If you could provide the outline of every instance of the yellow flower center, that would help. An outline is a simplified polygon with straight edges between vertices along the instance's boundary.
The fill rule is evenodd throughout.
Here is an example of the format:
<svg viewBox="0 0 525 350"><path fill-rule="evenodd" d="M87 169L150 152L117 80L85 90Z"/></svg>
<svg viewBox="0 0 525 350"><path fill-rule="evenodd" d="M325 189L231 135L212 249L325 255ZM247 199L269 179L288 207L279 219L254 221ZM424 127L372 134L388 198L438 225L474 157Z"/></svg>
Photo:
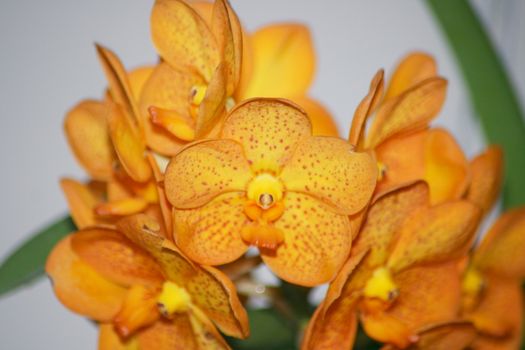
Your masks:
<svg viewBox="0 0 525 350"><path fill-rule="evenodd" d="M363 291L364 296L370 298L376 298L381 300L385 302L392 302L399 294L399 289L395 283L389 270L385 267L381 267L374 270L371 278L367 282Z"/></svg>
<svg viewBox="0 0 525 350"><path fill-rule="evenodd" d="M163 285L160 293L157 299L157 306L159 311L163 316L168 318L172 316L176 313L184 312L188 310L191 302L191 297L185 289L180 287L174 283L170 281L166 281Z"/></svg>
<svg viewBox="0 0 525 350"><path fill-rule="evenodd" d="M465 274L462 281L462 288L463 296L462 300L463 306L465 310L469 310L475 307L479 301L481 293L485 287L485 281L483 277L480 272L473 268L469 268Z"/></svg>
<svg viewBox="0 0 525 350"><path fill-rule="evenodd" d="M247 191L248 200L244 208L245 214L255 223L245 226L241 231L241 236L244 241L259 248L270 249L275 249L283 242L284 236L282 232L271 223L280 218L284 211L283 194L284 196L284 187L280 180L273 175L267 172L263 172L258 175L248 184Z"/></svg>
<svg viewBox="0 0 525 350"><path fill-rule="evenodd" d="M254 202L261 208L264 210L268 209L283 198L284 187L283 186L279 179L268 173L263 173L256 176L249 184L247 190L247 197Z"/></svg>
<svg viewBox="0 0 525 350"><path fill-rule="evenodd" d="M206 85L196 85L192 87L190 94L190 109L191 115L195 118L198 114L198 110L200 105L204 99L206 95L207 87Z"/></svg>

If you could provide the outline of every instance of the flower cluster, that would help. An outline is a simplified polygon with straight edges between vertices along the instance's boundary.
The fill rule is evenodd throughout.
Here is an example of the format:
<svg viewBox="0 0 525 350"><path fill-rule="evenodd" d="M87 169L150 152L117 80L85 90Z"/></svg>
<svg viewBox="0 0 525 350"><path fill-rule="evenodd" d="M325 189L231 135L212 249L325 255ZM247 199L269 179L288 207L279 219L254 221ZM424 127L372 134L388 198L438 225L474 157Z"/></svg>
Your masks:
<svg viewBox="0 0 525 350"><path fill-rule="evenodd" d="M375 74L368 93L355 110L348 138L341 138L329 113L306 93L314 74L314 55L308 29L298 24L273 25L247 34L227 0L210 3L187 3L181 0L156 0L151 15L151 35L160 57L158 64L127 71L113 52L97 44L97 51L109 86L103 100L83 100L68 113L64 126L73 153L92 179L86 183L64 178L61 183L78 231L61 240L48 258L46 269L58 298L68 308L96 321L100 328L99 349L229 349L222 334L243 339L250 335L248 316L236 287L236 270L253 267L248 256L257 252L262 262L282 280L308 288L329 282L328 292L300 336L302 349L352 349L359 323L368 336L384 344L386 349L413 349L517 348L521 334L521 283L525 275L525 210L519 209L503 214L478 245L474 242L480 223L497 200L502 180L502 152L494 145L469 162L449 131L429 125L444 104L447 81L438 75L435 60L423 53L412 53L402 60L385 89L383 70Z"/></svg>

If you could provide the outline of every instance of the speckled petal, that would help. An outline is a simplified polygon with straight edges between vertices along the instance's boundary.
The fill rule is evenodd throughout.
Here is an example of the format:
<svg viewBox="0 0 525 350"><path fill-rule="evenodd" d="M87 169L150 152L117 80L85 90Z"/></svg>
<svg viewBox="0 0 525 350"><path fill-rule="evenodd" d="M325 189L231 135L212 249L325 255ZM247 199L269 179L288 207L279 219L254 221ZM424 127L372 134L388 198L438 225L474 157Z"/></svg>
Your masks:
<svg viewBox="0 0 525 350"><path fill-rule="evenodd" d="M332 206L336 211L347 215L356 213L364 207L370 199L374 190L378 171L377 166L371 156L366 153L353 152L353 147L341 139L329 137L310 137L299 141L294 154L283 170L280 176L287 190L306 194L314 197Z"/></svg>
<svg viewBox="0 0 525 350"><path fill-rule="evenodd" d="M192 295L192 302L198 306L219 328L225 334L239 338L246 338L249 334L249 329L248 316L237 295L235 286L229 278L219 270L212 267L202 266L192 278L188 279L185 285L186 290Z"/></svg>
<svg viewBox="0 0 525 350"><path fill-rule="evenodd" d="M65 132L70 146L75 156L78 161L94 179L107 180L111 177L115 156L110 140L106 117L109 112L109 106L101 102L90 100L83 100L67 113L64 125Z"/></svg>
<svg viewBox="0 0 525 350"><path fill-rule="evenodd" d="M58 299L68 308L77 313L102 322L108 322L116 315L120 308L126 292L126 289L111 282L102 276L86 263L82 262L72 249L71 244L72 234L59 242L52 251L47 260L45 269L52 281L55 293Z"/></svg>
<svg viewBox="0 0 525 350"><path fill-rule="evenodd" d="M286 100L272 99L253 99L240 104L226 118L222 132L222 138L232 139L241 143L248 161L255 166L262 164L277 168L283 165L292 154L297 142L311 134L311 124L306 114L294 104Z"/></svg>
<svg viewBox="0 0 525 350"><path fill-rule="evenodd" d="M216 38L221 55L226 67L227 82L225 91L227 96L232 96L240 79L243 47L242 49L242 29L238 18L227 0L218 0L214 2L212 18L211 29Z"/></svg>
<svg viewBox="0 0 525 350"><path fill-rule="evenodd" d="M305 25L284 23L264 27L256 32L251 37L251 41L253 56L253 69L248 83L241 95L244 99L254 97L288 97L305 95L313 79L315 71L315 55L309 30Z"/></svg>
<svg viewBox="0 0 525 350"><path fill-rule="evenodd" d="M425 182L420 181L409 185L404 186L381 195L375 199L368 212L367 217L359 235L353 247L352 251L364 251L370 249L366 262L367 266L374 268L379 266L385 264L389 254L389 250L397 238L404 222L411 213L421 208L427 207L428 203L428 187Z"/></svg>
<svg viewBox="0 0 525 350"><path fill-rule="evenodd" d="M288 192L285 198L285 212L273 225L284 233L284 242L274 251L261 251L262 259L280 278L292 283L307 286L313 286L330 281L343 265L347 258L351 247L351 230L348 216L336 214L325 204L307 195L292 192Z"/></svg>
<svg viewBox="0 0 525 350"><path fill-rule="evenodd" d="M252 176L247 162L244 157L242 147L237 142L229 140L207 140L193 143L182 150L173 158L167 168L165 175L165 186L167 198L175 208L193 208L201 206L207 203L215 197L223 193L238 191L244 191L247 184Z"/></svg>
<svg viewBox="0 0 525 350"><path fill-rule="evenodd" d="M390 81L385 97L387 99L397 96L419 83L429 78L435 77L437 74L437 66L435 61L432 56L422 52L413 52L404 57L403 59L397 67Z"/></svg>
<svg viewBox="0 0 525 350"><path fill-rule="evenodd" d="M481 215L480 210L472 203L465 201L448 202L428 208L421 208L413 212L405 221L399 233L399 237L388 258L388 266L395 271L400 271L412 265L419 264L445 261L463 256L471 246Z"/></svg>
<svg viewBox="0 0 525 350"><path fill-rule="evenodd" d="M410 132L421 129L426 127L431 120L438 114L444 102L447 83L443 78L435 77L426 80L406 91L402 94L383 103L379 109L368 134L367 146L372 149L390 137L396 134Z"/></svg>
<svg viewBox="0 0 525 350"><path fill-rule="evenodd" d="M176 138L164 129L152 123L148 109L152 106L168 110L175 111L177 114L186 118L190 118L190 98L192 87L197 86L201 86L205 84L204 80L197 74L190 71L178 70L171 67L166 62L162 62L156 66L154 71L144 86L139 102L140 116L142 123L147 144L155 151L165 155L174 155L182 146L185 142Z"/></svg>
<svg viewBox="0 0 525 350"><path fill-rule="evenodd" d="M508 212L502 215L491 228L476 251L474 258L474 264L484 271L490 271L500 275L520 279L525 278L525 247L525 208L522 207Z"/></svg>
<svg viewBox="0 0 525 350"><path fill-rule="evenodd" d="M120 220L117 224L117 229L128 237L132 242L146 250L156 261L161 267L164 277L182 286L185 285L187 277L195 274L195 267L190 260L185 257L178 249L175 245L163 237L161 233L161 226L157 220L150 216L142 214L136 214Z"/></svg>
<svg viewBox="0 0 525 350"><path fill-rule="evenodd" d="M130 287L135 284L148 285L160 285L164 279L162 272L159 266L151 256L145 251L131 242L122 234L114 230L98 228L91 228L79 232L72 237L71 242L71 246L74 251L81 260L89 265L104 277L113 282L123 286Z"/></svg>
<svg viewBox="0 0 525 350"><path fill-rule="evenodd" d="M241 193L229 193L218 196L208 204L197 209L174 210L174 239L182 250L192 259L201 264L210 265L221 265L236 260L248 249L248 245L241 239L241 228L250 222L244 213L244 200Z"/></svg>
<svg viewBox="0 0 525 350"><path fill-rule="evenodd" d="M204 20L185 2L181 0L157 0L153 8L151 16L151 27L152 39L161 57L173 67L179 67L183 69L194 69L200 73L207 82L208 82L220 60L220 56L216 41Z"/></svg>
<svg viewBox="0 0 525 350"><path fill-rule="evenodd" d="M503 154L502 149L498 146L490 146L487 150L473 159L470 164L471 178L466 198L481 207L485 214L492 208L500 193L503 177Z"/></svg>
<svg viewBox="0 0 525 350"><path fill-rule="evenodd" d="M364 137L366 125L369 116L375 111L382 99L384 90L384 72L381 68L375 75L371 81L368 94L363 99L358 106L354 113L348 139L349 143L355 146L359 151L364 147Z"/></svg>

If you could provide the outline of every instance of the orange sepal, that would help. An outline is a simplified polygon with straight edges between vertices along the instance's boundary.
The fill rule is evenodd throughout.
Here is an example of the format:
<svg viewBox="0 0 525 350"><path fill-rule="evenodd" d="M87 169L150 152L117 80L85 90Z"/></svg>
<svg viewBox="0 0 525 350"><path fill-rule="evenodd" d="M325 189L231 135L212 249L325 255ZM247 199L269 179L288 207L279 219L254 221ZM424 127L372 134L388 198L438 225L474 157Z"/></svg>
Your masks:
<svg viewBox="0 0 525 350"><path fill-rule="evenodd" d="M252 46L253 58L253 70L247 85L240 93L242 99L254 97L288 97L305 95L312 81L315 71L315 56L310 33L307 27L299 24L284 24L270 25L259 30L252 35L250 42Z"/></svg>
<svg viewBox="0 0 525 350"><path fill-rule="evenodd" d="M79 162L94 179L107 180L111 177L114 163L116 159L111 145L106 117L109 112L109 108L107 104L101 102L89 100L83 100L67 113L64 125L65 133L71 148L76 158Z"/></svg>
<svg viewBox="0 0 525 350"><path fill-rule="evenodd" d="M356 306L341 299L335 306L333 310L324 315L321 311L324 305L320 304L316 311L310 320L301 345L301 350L344 350L351 349L354 343L357 331L357 317L355 307Z"/></svg>
<svg viewBox="0 0 525 350"><path fill-rule="evenodd" d="M413 52L403 58L403 59L397 67L390 81L387 91L385 95L386 100L399 95L422 81L437 76L437 66L435 60L428 54L421 52Z"/></svg>
<svg viewBox="0 0 525 350"><path fill-rule="evenodd" d="M438 77L434 77L421 82L398 96L384 102L379 109L368 134L367 145L368 148L373 148L394 135L398 134L411 132L425 128L432 119L438 114L444 102L447 83L445 79Z"/></svg>
<svg viewBox="0 0 525 350"><path fill-rule="evenodd" d="M60 185L66 197L71 215L76 226L80 229L84 228L88 226L92 226L99 222L98 218L95 217L94 208L100 203L101 199L86 185L75 180L65 178L60 181Z"/></svg>
<svg viewBox="0 0 525 350"><path fill-rule="evenodd" d="M148 202L141 198L135 197L134 197L106 203L101 203L96 206L94 210L97 215L105 217L110 216L123 216L130 215L142 212L147 208Z"/></svg>
<svg viewBox="0 0 525 350"><path fill-rule="evenodd" d="M505 276L517 279L521 279L525 277L525 254L523 254L525 247L525 208L521 207L505 213L496 221L484 238L474 255L474 265L481 270L496 273L501 276Z"/></svg>
<svg viewBox="0 0 525 350"><path fill-rule="evenodd" d="M494 204L499 195L503 179L503 152L500 147L495 145L489 147L482 153L473 159L470 164L471 178L466 198L481 207L484 213L487 213Z"/></svg>
<svg viewBox="0 0 525 350"><path fill-rule="evenodd" d="M392 249L388 259L387 265L395 271L400 271L411 266L419 264L441 262L462 257L470 248L474 238L474 234L481 216L480 210L474 205L466 201L454 201L427 208L421 208L413 212L404 222L395 245Z"/></svg>
<svg viewBox="0 0 525 350"><path fill-rule="evenodd" d="M161 284L164 278L162 271L154 259L146 252L143 249L129 241L124 235L114 230L98 228L94 228L84 230L74 235L71 240L71 246L74 251L81 260L89 265L104 277L111 281L127 287L137 284L154 286Z"/></svg>
<svg viewBox="0 0 525 350"><path fill-rule="evenodd" d="M113 105L108 116L109 126L111 138L120 162L128 175L134 180L138 182L145 182L151 178L151 169L144 156L145 150L145 146L139 134L137 129L133 126L131 121L125 116L121 108L117 105Z"/></svg>
<svg viewBox="0 0 525 350"><path fill-rule="evenodd" d="M362 150L364 143L364 137L366 124L369 116L375 111L382 99L384 88L384 71L381 69L376 73L371 82L368 93L359 104L354 113L348 139L349 143L355 146L357 150Z"/></svg>
<svg viewBox="0 0 525 350"><path fill-rule="evenodd" d="M45 269L53 284L54 290L57 297L65 306L75 312L101 322L109 322L119 310L125 297L126 289L114 283L103 277L88 264L84 262L76 255L71 246L72 235L69 235L58 243L51 252L47 260Z"/></svg>
<svg viewBox="0 0 525 350"><path fill-rule="evenodd" d="M220 54L214 37L206 23L193 8L184 1L178 0L157 0L153 8L151 15L151 33L153 42L161 57L173 67L177 67L181 69L192 69L198 71L201 76L208 82L220 60Z"/></svg>

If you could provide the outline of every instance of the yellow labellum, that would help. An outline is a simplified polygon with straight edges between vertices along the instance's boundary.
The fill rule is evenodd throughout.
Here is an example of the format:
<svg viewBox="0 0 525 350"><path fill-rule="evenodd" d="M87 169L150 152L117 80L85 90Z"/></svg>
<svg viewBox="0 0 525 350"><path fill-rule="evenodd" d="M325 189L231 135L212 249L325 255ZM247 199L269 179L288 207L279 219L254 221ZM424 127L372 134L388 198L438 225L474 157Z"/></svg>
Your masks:
<svg viewBox="0 0 525 350"><path fill-rule="evenodd" d="M397 297L399 293L399 289L395 283L389 270L385 267L381 267L374 270L372 277L368 280L365 286L363 293L365 297L373 298L377 298L388 302L393 300Z"/></svg>
<svg viewBox="0 0 525 350"><path fill-rule="evenodd" d="M162 287L162 290L157 299L157 304L160 312L163 316L167 317L171 317L173 314L188 311L191 301L191 297L185 289L180 287L174 283L170 281L165 281Z"/></svg>

